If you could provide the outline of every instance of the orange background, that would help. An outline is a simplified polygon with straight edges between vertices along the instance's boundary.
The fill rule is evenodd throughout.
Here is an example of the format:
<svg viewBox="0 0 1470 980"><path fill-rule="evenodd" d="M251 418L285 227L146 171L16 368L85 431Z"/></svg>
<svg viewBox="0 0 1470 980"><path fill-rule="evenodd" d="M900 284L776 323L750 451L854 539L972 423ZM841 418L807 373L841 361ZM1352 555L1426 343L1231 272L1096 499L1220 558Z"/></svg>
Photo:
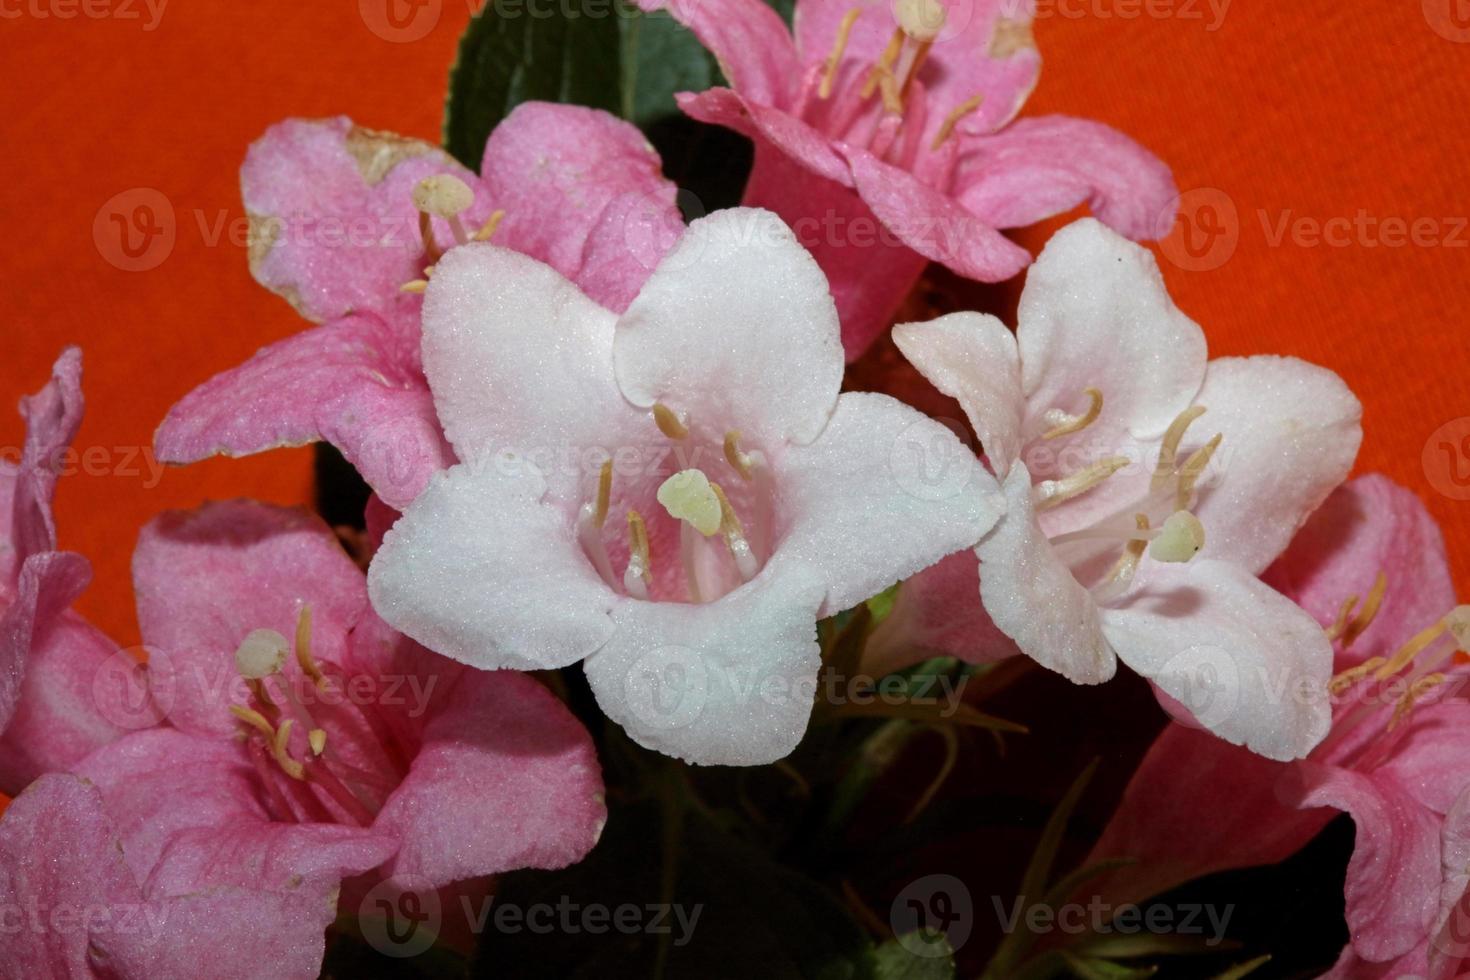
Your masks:
<svg viewBox="0 0 1470 980"><path fill-rule="evenodd" d="M155 488L124 465L174 401L199 381L302 326L284 303L252 284L231 224L241 221L236 172L247 144L281 116L347 114L367 125L435 139L454 43L468 16L466 0L427 0L439 18L420 40L394 42L374 33L383 0L168 3L152 31L144 0L87 0L87 8L114 16L85 17L80 0L0 0L0 113L6 141L0 160L0 209L7 235L0 262L6 323L0 386L5 401L38 387L62 344L85 346L88 413L78 444L102 464L62 482L58 506L62 543L91 557L99 580L81 601L81 610L126 644L137 638L128 579L129 556L140 524L159 510L237 494L293 503L309 499L310 455L302 450L170 470ZM1237 240L1233 255L1211 270L1164 267L1177 302L1205 325L1215 353L1283 352L1310 358L1342 373L1367 405L1367 434L1359 469L1384 471L1417 489L1447 529L1461 585L1470 585L1470 504L1434 492L1420 458L1427 439L1442 424L1469 414L1470 228L1438 245L1375 246L1360 235L1344 247L1271 237L1282 219L1431 219L1435 237L1448 239L1468 213L1465 110L1470 103L1470 43L1452 42L1451 0L1344 4L1337 0L1231 3L1219 21L1205 0L1043 0L1036 33L1048 64L1029 112L1070 112L1118 125L1172 163L1182 189L1215 188L1227 198L1238 216L1213 215ZM140 186L162 192L175 210L176 244L157 269L130 273L112 266L93 238L94 219L114 195ZM0 411L0 447L19 445L20 421Z"/></svg>

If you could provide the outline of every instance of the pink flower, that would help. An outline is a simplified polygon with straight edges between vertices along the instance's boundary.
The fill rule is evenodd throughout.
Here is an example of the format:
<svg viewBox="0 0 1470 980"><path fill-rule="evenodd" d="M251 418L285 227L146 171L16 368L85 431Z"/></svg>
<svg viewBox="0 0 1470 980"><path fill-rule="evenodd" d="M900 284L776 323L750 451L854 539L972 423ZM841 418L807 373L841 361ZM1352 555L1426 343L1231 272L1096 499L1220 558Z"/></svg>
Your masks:
<svg viewBox="0 0 1470 980"><path fill-rule="evenodd" d="M1092 856L1132 856L1140 863L1113 874L1103 887L1118 900L1138 899L1214 871L1282 860L1307 842L1337 811L1351 814L1358 828L1345 888L1351 942L1333 976L1451 976L1466 951L1466 870L1470 852L1470 709L1459 690L1467 676L1454 652L1470 646L1470 607L1456 605L1440 532L1415 495L1380 476L1359 477L1331 495L1265 577L1312 614L1335 640L1337 673L1330 688L1334 707L1329 737L1304 760L1285 765L1261 759L1182 724L1171 724L1149 750Z"/></svg>
<svg viewBox="0 0 1470 980"><path fill-rule="evenodd" d="M596 842L606 817L599 769L587 732L547 690L525 674L476 672L435 655L389 630L367 605L364 577L319 518L241 500L163 517L146 527L133 560L140 621L149 650L153 697L171 723L126 735L87 756L71 769L86 786L57 789L69 811L88 814L78 833L120 845L123 868L94 854L92 874L114 883L115 900L168 909L205 898L236 901L229 927L253 935L251 952L225 975L251 974L266 955L273 975L315 976L343 881L358 889L382 876L430 890L516 868L563 866L580 859ZM149 957L168 963L212 933L209 916L190 913L177 930L170 910L165 933L146 950L95 943L103 956L122 956L123 976L146 976ZM68 831L28 828L23 807L0 830L65 866L76 846ZM48 901L48 889L66 884L22 872L27 856L10 853L0 868L20 904Z"/></svg>
<svg viewBox="0 0 1470 980"><path fill-rule="evenodd" d="M946 428L884 395L840 393L843 365L836 312L821 271L783 223L767 212L733 208L693 223L621 317L590 299L551 268L514 252L481 244L447 254L430 286L425 307L425 365L440 418L462 464L436 477L387 535L369 573L373 606L395 627L453 658L483 668L554 668L582 660L601 707L643 745L699 763L760 764L788 754L806 729L819 663L814 624L979 538L998 516L994 482Z"/></svg>
<svg viewBox="0 0 1470 980"><path fill-rule="evenodd" d="M1332 653L1313 620L1255 577L1281 551L1310 512L1345 478L1361 442L1360 405L1336 374L1294 359L1271 357L1206 359L1205 335L1170 301L1152 255L1088 218L1058 232L1028 274L1015 335L994 318L965 312L894 329L899 348L941 391L959 399L1004 487L1008 512L979 546L979 592L985 613L1026 655L1082 684L1110 679L1120 657L1170 697L1187 702L1205 693L1193 682L1204 669L1215 669L1231 703L1215 700L1206 722L1217 735L1275 759L1300 758L1324 736L1328 720L1326 706L1271 696L1283 686L1326 684ZM1006 654L990 632L975 625L976 660ZM1213 438L1192 436L1201 415ZM931 574L953 576L957 561Z"/></svg>
<svg viewBox="0 0 1470 980"><path fill-rule="evenodd" d="M98 670L118 652L117 646L68 607L90 583L91 567L83 556L58 550L52 500L63 454L75 438L83 412L80 351L70 347L57 359L51 380L41 391L20 401L27 428L21 460L16 466L0 462L0 792L16 793L44 771L66 768L120 733L106 709L117 691L94 683Z"/></svg>
<svg viewBox="0 0 1470 980"><path fill-rule="evenodd" d="M516 108L490 136L478 177L429 144L360 128L344 117L322 121L288 120L272 128L251 149L241 173L244 202L252 224L250 258L254 277L322 326L269 346L248 362L203 384L173 408L155 436L157 455L166 462L189 463L215 454L242 455L324 439L339 448L387 503L401 509L453 458L439 428L420 364L419 295L425 273L450 246L484 236L547 262L613 308L624 308L666 247L669 229L682 226L674 202L676 187L660 175L658 157L635 128L601 112L574 106L527 103Z"/></svg>
<svg viewBox="0 0 1470 980"><path fill-rule="evenodd" d="M929 259L982 282L1009 279L1029 263L1030 255L995 230L1026 225L1087 202L1097 216L1131 238L1163 237L1172 225L1176 192L1168 168L1128 138L1098 123L1055 115L1011 122L1036 84L1040 61L1031 36L1032 0L797 0L793 37L763 0L639 0L644 9L666 9L715 53L732 87L679 95L680 106L694 118L732 128L755 141L755 164L743 203L769 208L783 217L817 258L830 280L841 318L846 356L854 360L883 331Z"/></svg>

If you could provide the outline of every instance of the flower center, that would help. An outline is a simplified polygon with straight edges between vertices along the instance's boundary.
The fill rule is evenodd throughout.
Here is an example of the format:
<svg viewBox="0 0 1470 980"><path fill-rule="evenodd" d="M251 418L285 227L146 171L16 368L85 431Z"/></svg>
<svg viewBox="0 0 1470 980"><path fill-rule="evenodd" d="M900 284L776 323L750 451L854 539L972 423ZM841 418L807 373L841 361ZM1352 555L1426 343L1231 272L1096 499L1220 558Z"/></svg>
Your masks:
<svg viewBox="0 0 1470 980"><path fill-rule="evenodd" d="M311 654L311 610L304 606L298 618L294 647L279 632L263 628L249 633L236 650L235 664L250 693L246 704L231 706L273 816L282 821L321 822L350 822L369 827L386 798L406 773L407 759L393 735L367 704L358 704L350 694L348 679L336 665L322 665Z"/></svg>
<svg viewBox="0 0 1470 980"><path fill-rule="evenodd" d="M677 529L678 545L656 550L644 513L655 514L653 510L626 509L626 559L621 576L616 571L605 529L612 506L615 467L611 458L602 465L596 487L579 509L578 530L581 547L606 584L638 600L710 602L757 576L769 552L773 493L770 468L763 452L743 448L739 430L727 430L719 442L719 468L739 495L737 504L723 486L699 465L686 465L661 482L652 501ZM679 457L689 462L714 454L714 443L699 446L687 419L661 403L653 405L652 418L663 436L679 445ZM683 576L660 579L655 566L677 561Z"/></svg>
<svg viewBox="0 0 1470 980"><path fill-rule="evenodd" d="M433 219L437 217L447 223L456 245L487 241L493 236L505 214L503 210L495 210L483 225L471 235L465 227L459 216L474 205L473 190L459 178L451 174L438 174L419 180L412 192L412 200L419 213L419 230L423 248L423 278L410 281L400 286L400 292L421 293L426 289L435 265L442 255L433 231Z"/></svg>

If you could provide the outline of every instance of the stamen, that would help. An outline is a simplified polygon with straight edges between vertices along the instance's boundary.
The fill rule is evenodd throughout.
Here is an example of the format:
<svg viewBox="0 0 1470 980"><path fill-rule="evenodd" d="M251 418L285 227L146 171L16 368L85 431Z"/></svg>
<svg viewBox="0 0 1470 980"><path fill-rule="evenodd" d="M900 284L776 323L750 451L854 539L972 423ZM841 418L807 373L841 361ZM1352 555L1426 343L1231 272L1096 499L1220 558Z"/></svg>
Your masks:
<svg viewBox="0 0 1470 980"><path fill-rule="evenodd" d="M308 741L313 755L320 756L324 753L327 741L327 732L322 729L318 728L311 730L308 734Z"/></svg>
<svg viewBox="0 0 1470 980"><path fill-rule="evenodd" d="M690 524L703 535L709 536L720 530L722 518L722 504L705 474L697 469L687 469L671 475L657 490L656 499L673 518Z"/></svg>
<svg viewBox="0 0 1470 980"><path fill-rule="evenodd" d="M1377 575L1365 602L1352 621L1345 626L1341 633L1342 648L1346 649L1371 625L1380 608L1386 593L1387 581L1386 575L1381 570Z"/></svg>
<svg viewBox="0 0 1470 980"><path fill-rule="evenodd" d="M1165 520L1161 533L1149 547L1149 555L1156 560L1167 563L1185 563L1191 560L1205 545L1205 528L1198 518L1187 510L1178 510Z"/></svg>
<svg viewBox="0 0 1470 980"><path fill-rule="evenodd" d="M600 529L604 526L609 511L613 472L612 459L606 460L600 470L595 509L592 518L596 527Z"/></svg>
<svg viewBox="0 0 1470 980"><path fill-rule="evenodd" d="M629 542L629 555L628 564L624 574L624 586L630 596L644 600L649 598L648 586L651 582L651 563L649 543L646 525L640 514L635 510L628 510L627 515Z"/></svg>
<svg viewBox="0 0 1470 980"><path fill-rule="evenodd" d="M1454 638L1459 653L1470 653L1470 605L1459 605L1445 617L1445 625Z"/></svg>
<svg viewBox="0 0 1470 980"><path fill-rule="evenodd" d="M981 93L966 100L954 108L942 122L930 147L931 152L937 151L950 136L955 128L963 118L980 107L986 96Z"/></svg>
<svg viewBox="0 0 1470 980"><path fill-rule="evenodd" d="M400 286L400 292L414 294L421 294L425 292L429 283L423 279L418 279L406 283Z"/></svg>
<svg viewBox="0 0 1470 980"><path fill-rule="evenodd" d="M1381 667L1374 674L1374 680L1383 680L1397 673L1410 663L1422 652L1443 635L1446 630L1446 621L1442 619L1414 636Z"/></svg>
<svg viewBox="0 0 1470 980"><path fill-rule="evenodd" d="M1381 657L1372 657L1360 664L1334 675L1329 682L1328 687L1329 694L1336 696L1343 694L1354 686L1365 677L1384 664L1385 660Z"/></svg>
<svg viewBox="0 0 1470 980"><path fill-rule="evenodd" d="M732 430L726 433L724 441L724 454L729 463L743 479L748 481L752 479L752 470L754 459L740 450L739 445L741 434L738 430Z"/></svg>
<svg viewBox="0 0 1470 980"><path fill-rule="evenodd" d="M479 242L489 241L495 233L505 216L505 210L498 209L493 212L485 223L472 237L472 241Z"/></svg>
<svg viewBox="0 0 1470 980"><path fill-rule="evenodd" d="M735 562L743 581L749 582L758 572L758 563L745 534L744 528L735 512L722 488L711 480L709 485L718 499L721 511L720 529L723 533L726 544Z"/></svg>
<svg viewBox="0 0 1470 980"><path fill-rule="evenodd" d="M818 97L824 99L830 97L841 57L847 45L852 28L861 13L861 8L854 8L846 13L839 25L833 48L827 59L825 70L818 89Z"/></svg>
<svg viewBox="0 0 1470 980"><path fill-rule="evenodd" d="M308 677L319 691L326 690L326 679L313 657L311 651L311 627L312 619L310 606L303 606L298 617L295 640L295 649L297 661L304 675Z"/></svg>
<svg viewBox="0 0 1470 980"><path fill-rule="evenodd" d="M296 780L304 780L305 776L304 768L301 763L291 757L288 750L290 733L294 724L294 719L284 719L276 730L274 739L270 742L269 747L273 757L287 775Z"/></svg>
<svg viewBox="0 0 1470 980"><path fill-rule="evenodd" d="M1117 597L1127 588L1135 574L1148 544L1145 538L1141 537L1128 541L1123 551L1097 590L1096 595L1098 601L1105 602ZM1138 513L1135 517L1136 529L1142 534L1150 531L1150 521L1146 514Z"/></svg>
<svg viewBox="0 0 1470 980"><path fill-rule="evenodd" d="M1175 475L1178 449L1186 431L1192 423L1206 411L1205 407L1196 405L1189 408L1179 414L1168 427L1162 441L1157 468L1151 482L1151 491L1157 491L1163 489Z"/></svg>
<svg viewBox="0 0 1470 980"><path fill-rule="evenodd" d="M1349 619L1359 600L1359 596L1355 594L1347 597L1342 603L1333 624L1324 630L1329 640L1335 640L1342 635L1348 625Z"/></svg>
<svg viewBox="0 0 1470 980"><path fill-rule="evenodd" d="M236 718L258 731L265 736L268 742L272 742L275 737L275 728L263 715L251 709L237 705L232 705L228 708Z"/></svg>
<svg viewBox="0 0 1470 980"><path fill-rule="evenodd" d="M1050 440L1083 430L1098 418L1103 407L1103 395L1098 389L1090 387L1083 390L1090 400L1089 408L1081 415L1072 415L1057 409L1052 409L1045 414L1044 421L1053 426L1040 437L1044 440Z"/></svg>
<svg viewBox="0 0 1470 980"><path fill-rule="evenodd" d="M616 579L602 534L609 511L613 472L612 463L610 458L601 466L595 500L582 504L578 524L578 536L585 553L589 556L601 577L611 587L615 587Z"/></svg>
<svg viewBox="0 0 1470 980"><path fill-rule="evenodd" d="M892 73L886 71L879 77L878 87L886 112L897 115L903 112L903 104L900 96L899 87Z"/></svg>
<svg viewBox="0 0 1470 980"><path fill-rule="evenodd" d="M235 652L235 666L242 677L248 680L260 680L279 672L283 666L289 648L286 639L278 632L268 629L258 629L248 633Z"/></svg>
<svg viewBox="0 0 1470 980"><path fill-rule="evenodd" d="M652 410L655 422L662 433L668 438L678 440L685 438L689 434L689 430L684 420L680 416L667 406L660 402L656 402L653 406Z"/></svg>
<svg viewBox="0 0 1470 980"><path fill-rule="evenodd" d="M1396 705L1394 713L1387 726L1388 731L1392 731L1411 714L1416 702L1429 691L1443 683L1446 679L1443 673L1435 673L1426 676L1413 683Z"/></svg>
<svg viewBox="0 0 1470 980"><path fill-rule="evenodd" d="M861 97L865 99L871 96L880 83L882 77L891 77L891 68L901 51L906 35L901 27L895 30L887 46L878 60L870 70L860 92Z"/></svg>
<svg viewBox="0 0 1470 980"><path fill-rule="evenodd" d="M1190 506L1195 487L1199 478L1208 466L1211 459L1223 439L1223 433L1217 433L1209 442L1188 457L1179 472L1179 482L1176 495L1176 507L1182 511Z"/></svg>
<svg viewBox="0 0 1470 980"><path fill-rule="evenodd" d="M1092 489L1129 464L1130 460L1122 455L1105 458L1061 480L1045 480L1035 485L1038 497L1036 506L1038 510L1049 509Z"/></svg>

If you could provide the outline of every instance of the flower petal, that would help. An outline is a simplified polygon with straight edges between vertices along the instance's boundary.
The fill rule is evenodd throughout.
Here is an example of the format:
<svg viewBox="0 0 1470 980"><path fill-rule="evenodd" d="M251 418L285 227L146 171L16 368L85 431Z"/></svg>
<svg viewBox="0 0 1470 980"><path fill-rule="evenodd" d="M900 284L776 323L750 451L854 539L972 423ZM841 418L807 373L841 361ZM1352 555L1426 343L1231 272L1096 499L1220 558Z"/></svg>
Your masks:
<svg viewBox="0 0 1470 980"><path fill-rule="evenodd" d="M1389 656L1401 643L1448 612L1457 602L1442 532L1415 493L1378 474L1371 474L1351 480L1334 491L1308 519L1286 550L1263 575L1264 580L1302 606L1325 626L1332 624L1344 599L1351 595L1366 597L1380 571L1389 583L1376 616L1350 648L1348 662L1358 662L1371 656Z"/></svg>
<svg viewBox="0 0 1470 980"><path fill-rule="evenodd" d="M492 240L545 262L581 286L599 304L622 310L654 267L657 256L643 256L647 264L619 262L620 275L613 275L589 258L617 260L627 255L637 227L603 227L610 208L628 196L655 210L663 221L677 215L676 186L662 176L660 157L636 127L605 112L575 105L529 102L517 106L489 135L481 173L490 198L505 214ZM622 240L621 251L609 245L588 250L593 234Z"/></svg>
<svg viewBox="0 0 1470 980"><path fill-rule="evenodd" d="M476 176L429 143L357 127L346 116L325 120L289 119L273 126L250 148L240 174L244 206L251 220L250 253L252 273L261 284L288 299L308 320L323 321L392 304L402 284L421 277L424 251L412 190L421 179L442 173L457 177L478 194L475 204L461 217L473 228L490 215L490 201ZM435 222L436 244L446 248L455 242L442 219Z"/></svg>
<svg viewBox="0 0 1470 980"><path fill-rule="evenodd" d="M698 424L702 415L747 434L757 445L772 446L788 440L811 442L828 422L841 384L844 363L837 312L825 278L817 264L778 216L763 210L735 207L693 222L618 322L612 346L618 384L628 400L645 409L660 401L675 411L688 412Z"/></svg>
<svg viewBox="0 0 1470 980"><path fill-rule="evenodd" d="M1306 519L1348 475L1362 439L1360 403L1336 373L1293 358L1258 356L1247 358L1222 358L1211 361L1197 401L1208 410L1195 424L1196 431L1223 433L1223 442L1202 479L1195 512L1207 529L1207 541L1202 555L1232 561L1254 573L1262 572L1286 547Z"/></svg>
<svg viewBox="0 0 1470 980"><path fill-rule="evenodd" d="M783 500L778 510L777 549L772 561L795 561L819 572L828 585L820 617L847 609L954 552L972 547L993 526L1004 509L995 481L947 427L885 395L870 393L843 393L828 426L811 445L791 448L776 465L775 479Z"/></svg>
<svg viewBox="0 0 1470 980"><path fill-rule="evenodd" d="M233 656L242 640L255 629L271 629L293 638L302 609L311 609L313 654L322 661L341 663L349 631L366 609L366 596L362 575L320 518L302 511L239 500L211 503L193 512L167 512L144 527L132 560L141 633L151 655L150 669L172 723L184 729L231 733L237 725L226 709L243 694Z"/></svg>
<svg viewBox="0 0 1470 980"><path fill-rule="evenodd" d="M484 669L539 669L570 665L601 647L614 630L608 614L616 598L581 551L569 519L559 507L543 501L548 483L525 459L507 457L460 465L439 475L387 533L368 573L373 607L390 625L444 656Z"/></svg>
<svg viewBox="0 0 1470 980"><path fill-rule="evenodd" d="M892 337L902 353L941 392L958 400L975 431L990 466L1002 480L1006 477L1013 461L1019 457L1022 443L1022 420L1025 404L1021 389L1019 356L1014 335L996 318L983 314L963 312L949 314L925 323L908 323L895 326Z"/></svg>
<svg viewBox="0 0 1470 980"><path fill-rule="evenodd" d="M976 550L980 560L980 594L991 619L1026 655L1078 684L1098 684L1110 679L1116 671L1116 657L1103 631L1103 624L1096 602L1057 558L1036 520L1030 476L1024 464L1018 462L1002 484L1008 507L1005 514Z"/></svg>
<svg viewBox="0 0 1470 980"><path fill-rule="evenodd" d="M962 139L952 190L967 209L995 228L1020 228L1068 211L1085 202L1096 217L1121 234L1136 240L1164 238L1172 227L1178 193L1168 166L1143 147L1113 128L1094 121L1060 116L1021 118L996 134Z"/></svg>
<svg viewBox="0 0 1470 980"><path fill-rule="evenodd" d="M613 611L616 633L584 666L600 708L642 746L695 764L762 765L784 757L795 748L805 731L813 702L820 659L814 623L827 586L816 573L797 562L772 562L748 584L709 604L622 602Z"/></svg>
<svg viewBox="0 0 1470 980"><path fill-rule="evenodd" d="M247 362L215 377L194 390L171 409L155 436L155 452L166 463L189 463L218 454L240 456L324 439L340 449L381 497L395 506L406 506L422 489L431 474L454 461L438 425L428 387L419 366L417 310L400 308L381 318L373 313L346 317L267 346Z"/></svg>
<svg viewBox="0 0 1470 980"><path fill-rule="evenodd" d="M1086 387L1101 391L1104 401L1099 418L1075 436L1059 441L1059 447L1078 439L1113 450L1122 448L1128 440L1160 437L1173 419L1190 405L1205 376L1206 344L1202 329L1174 306L1152 254L1088 218L1057 231L1029 271L1019 307L1017 339L1021 358L1023 387L1029 402L1024 434L1030 440L1051 427L1043 417L1054 406L1073 411Z"/></svg>
<svg viewBox="0 0 1470 980"><path fill-rule="evenodd" d="M1324 738L1331 724L1331 706L1325 692L1332 669L1332 648L1320 625L1301 609L1244 570L1227 562L1197 558L1185 565L1149 563L1126 600L1103 612L1102 629L1122 660L1188 709L1200 724L1232 744L1242 745L1268 758L1285 761L1303 757Z"/></svg>
<svg viewBox="0 0 1470 980"><path fill-rule="evenodd" d="M372 829L404 842L387 873L420 876L437 886L464 879L529 867L560 868L580 860L594 846L606 821L601 774L591 739L584 727L548 690L530 676L510 671L465 671L452 690L439 693L408 774L386 802Z"/></svg>
<svg viewBox="0 0 1470 980"><path fill-rule="evenodd" d="M667 10L675 19L693 32L699 40L717 59L723 74L737 90L755 102L784 108L794 96L800 68L791 36L778 13L762 0L639 0L639 6L646 11Z"/></svg>
<svg viewBox="0 0 1470 980"><path fill-rule="evenodd" d="M696 120L725 127L748 137L755 143L757 160L743 203L770 208L763 193L754 193L751 188L760 182L761 156L776 153L797 163L802 171L849 188L853 185L850 169L834 145L831 137L784 110L750 100L727 88L712 88L699 93L678 93L676 100L683 111ZM816 217L821 214L820 199L810 201L799 213ZM792 216L778 208L772 208L792 220Z"/></svg>
<svg viewBox="0 0 1470 980"><path fill-rule="evenodd" d="M57 535L51 506L62 461L59 455L71 446L80 424L84 407L81 385L81 351L74 346L63 351L53 366L51 379L42 389L20 400L20 412L26 422L26 436L11 492L10 507L0 526L0 582L11 586L28 556L56 549Z"/></svg>

